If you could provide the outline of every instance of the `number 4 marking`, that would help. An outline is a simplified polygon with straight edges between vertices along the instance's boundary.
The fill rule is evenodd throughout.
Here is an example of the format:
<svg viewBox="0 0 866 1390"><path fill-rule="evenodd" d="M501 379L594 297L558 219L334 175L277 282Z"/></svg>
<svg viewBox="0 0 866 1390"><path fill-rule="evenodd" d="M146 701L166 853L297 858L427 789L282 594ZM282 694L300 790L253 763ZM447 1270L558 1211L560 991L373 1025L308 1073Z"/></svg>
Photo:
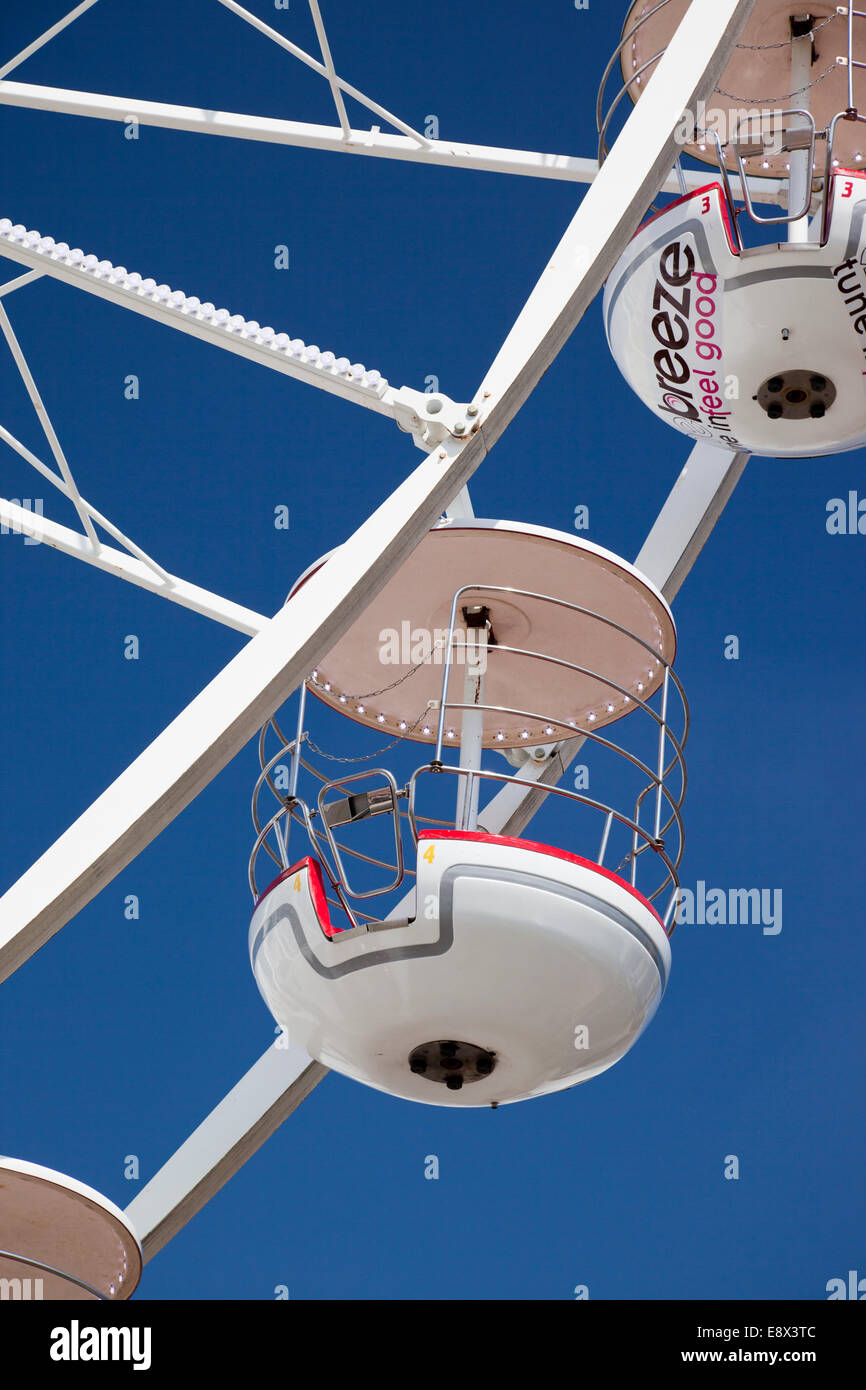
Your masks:
<svg viewBox="0 0 866 1390"><path fill-rule="evenodd" d="M300 892L301 888L300 876L301 875L297 874L294 880L293 886L294 890Z"/></svg>
<svg viewBox="0 0 866 1390"><path fill-rule="evenodd" d="M434 862L435 846L431 844L422 856L425 861L431 864Z"/></svg>

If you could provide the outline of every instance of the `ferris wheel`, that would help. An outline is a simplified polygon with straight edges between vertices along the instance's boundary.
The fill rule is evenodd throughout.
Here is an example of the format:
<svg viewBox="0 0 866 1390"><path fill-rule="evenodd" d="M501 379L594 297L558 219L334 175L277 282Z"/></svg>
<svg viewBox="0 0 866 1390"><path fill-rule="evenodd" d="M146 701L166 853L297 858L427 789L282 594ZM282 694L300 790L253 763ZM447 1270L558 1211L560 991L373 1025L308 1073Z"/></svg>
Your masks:
<svg viewBox="0 0 866 1390"><path fill-rule="evenodd" d="M320 77L333 94L334 126L135 100L141 125L388 160L589 185L572 219L480 384L464 399L387 381L378 370L207 301L64 241L61 225L46 232L0 217L0 255L19 267L0 287L0 328L54 459L47 464L0 423L0 439L75 506L80 531L0 500L1 524L248 636L245 647L0 899L0 978L6 980L142 852L253 738L259 737L249 855L251 975L282 1034L123 1211L77 1180L24 1158L0 1158L0 1277L44 1279L47 1298L128 1299L144 1268L332 1070L404 1101L461 1109L494 1109L581 1085L615 1065L637 1042L661 1005L671 967L685 833L689 705L678 672L674 601L752 456L814 459L866 444L866 132L856 104L856 70L866 66L866 29L856 11L818 2L805 15L787 0L640 0L629 9L598 93L598 156L564 156L446 141L416 129L338 75L319 0L308 0L320 52L311 54L232 0L218 3ZM290 390L322 391L386 418L422 453L399 486L341 544L298 575L272 618L169 572L83 496L13 326L15 298L45 276L293 379ZM598 295L609 349L623 377L623 408L665 421L683 468L635 561L525 517L476 517L468 485ZM129 119L130 99L19 82L17 68L97 3L85 0L0 67L0 104L120 122ZM358 742L349 767L330 768L320 729L338 719ZM599 767L590 792L562 782L581 749ZM554 810L557 840L535 840L526 830L541 807ZM370 129L351 127L346 98L370 110Z"/></svg>

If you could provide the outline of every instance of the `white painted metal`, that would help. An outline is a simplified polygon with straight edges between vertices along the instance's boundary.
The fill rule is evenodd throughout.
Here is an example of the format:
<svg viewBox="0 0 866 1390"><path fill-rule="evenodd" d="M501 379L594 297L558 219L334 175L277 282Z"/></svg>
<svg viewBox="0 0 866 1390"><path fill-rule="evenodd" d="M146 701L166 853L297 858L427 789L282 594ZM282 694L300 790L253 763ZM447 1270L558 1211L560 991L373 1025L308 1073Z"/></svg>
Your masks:
<svg viewBox="0 0 866 1390"><path fill-rule="evenodd" d="M141 1242L145 1262L152 1258L204 1205L228 1181L327 1074L327 1069L311 1058L282 1034L210 1113L160 1170L149 1180L125 1210L125 1217L133 1224Z"/></svg>
<svg viewBox="0 0 866 1390"><path fill-rule="evenodd" d="M317 0L309 0L310 7L320 45L329 83L343 134L348 139L351 133L350 126L334 65L319 5Z"/></svg>
<svg viewBox="0 0 866 1390"><path fill-rule="evenodd" d="M487 631L469 629L466 634L467 647L462 699L465 706L482 705L485 701L485 680L487 660ZM484 730L484 715L482 710L467 708L462 713L459 765L461 769L477 771L481 766ZM458 778L457 805L455 820L456 828L474 831L476 827L479 796L479 781L470 777Z"/></svg>
<svg viewBox="0 0 866 1390"><path fill-rule="evenodd" d="M699 442L693 449L635 561L635 567L653 581L668 601L672 602L696 561L748 463L749 455L743 451L731 455Z"/></svg>
<svg viewBox="0 0 866 1390"><path fill-rule="evenodd" d="M50 27L0 68L0 79L4 78L34 53L95 4L97 0L81 0L67 15Z"/></svg>
<svg viewBox="0 0 866 1390"><path fill-rule="evenodd" d="M791 108L810 109L811 94L809 85L812 77L813 40L811 34L792 39L791 52ZM789 212L805 205L808 189L813 177L811 165L810 150L790 152L789 198L788 203ZM790 242L803 243L809 240L809 217L806 216L788 224L788 238ZM801 118L791 118L792 129L809 129L808 122Z"/></svg>
<svg viewBox="0 0 866 1390"><path fill-rule="evenodd" d="M284 611L240 655L5 897L3 906L9 910L0 949L0 974L15 968L125 865L218 771L323 649L342 632L462 487L487 450L481 432L460 448L449 444L437 450L339 552L339 564L328 565ZM672 130L684 105L716 82L752 0L697 0L671 47L673 55L658 83L659 102L641 116L638 133L631 119L624 133L626 158L616 163L617 144L594 189L608 189L609 215L593 205L569 238L570 264L547 267L543 294L531 297L529 354L519 354L512 334L495 365L487 429L491 442L499 435L547 366L606 275L673 161ZM200 1170L219 1187L224 1179L225 1144L205 1142ZM635 189L633 197L611 195L618 179ZM171 1211L182 1214L185 1197L176 1191ZM505 360L515 362L514 380L509 383ZM375 536L379 549L375 561L367 555ZM0 100L10 100L10 84L4 84ZM558 302L542 308L548 295ZM612 242L610 256L599 250ZM248 1123L239 1144L252 1132Z"/></svg>
<svg viewBox="0 0 866 1390"><path fill-rule="evenodd" d="M162 567L79 494L75 494L80 508L91 520L104 529L136 558L144 564L161 580L167 583L173 578ZM62 476L56 474L4 427L0 425L0 438L5 442L66 497L73 501L73 490ZM95 548L87 536L87 546L96 557L102 549L102 542Z"/></svg>
<svg viewBox="0 0 866 1390"><path fill-rule="evenodd" d="M0 326L20 374L68 490L67 494L75 507L86 533L95 549L99 549L100 543L89 514L84 507L69 466L40 394L4 307L0 303Z"/></svg>
<svg viewBox="0 0 866 1390"><path fill-rule="evenodd" d="M14 534L25 535L200 614L250 636L263 630L271 619L256 612L170 574L164 580L147 564L122 551L103 545L95 552L86 537L29 509L0 497L0 528Z"/></svg>
<svg viewBox="0 0 866 1390"><path fill-rule="evenodd" d="M321 63L289 40L238 4L235 0L218 0L221 4L312 69L331 82L332 88L347 94L423 146L428 143L426 137L353 86L337 76L327 62ZM321 42L324 32L320 21L317 25Z"/></svg>
<svg viewBox="0 0 866 1390"><path fill-rule="evenodd" d="M480 145L461 141L430 140L419 144L416 138L373 130L352 129L348 140L339 127L215 110L30 84L0 81L0 104L122 122L134 115L141 125L426 164L590 184L598 174L597 159ZM755 179L751 195L756 203L783 204L787 197L787 180ZM708 179L705 170L684 170L688 189L702 187ZM681 191L677 174L667 173L658 191L677 194ZM740 181L734 176L732 186L738 191Z"/></svg>
<svg viewBox="0 0 866 1390"><path fill-rule="evenodd" d="M0 285L0 298L15 291L40 278L42 273L34 270L25 273L1 284Z"/></svg>
<svg viewBox="0 0 866 1390"><path fill-rule="evenodd" d="M447 508L445 515L450 519L471 519L475 515L468 487L465 487L452 501Z"/></svg>

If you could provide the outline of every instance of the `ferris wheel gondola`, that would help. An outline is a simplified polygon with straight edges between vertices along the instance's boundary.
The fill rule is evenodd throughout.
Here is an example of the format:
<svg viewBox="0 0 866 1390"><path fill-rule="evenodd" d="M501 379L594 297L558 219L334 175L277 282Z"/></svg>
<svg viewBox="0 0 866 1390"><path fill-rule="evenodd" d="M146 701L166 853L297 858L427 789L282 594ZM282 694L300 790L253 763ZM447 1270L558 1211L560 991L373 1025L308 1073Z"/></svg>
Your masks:
<svg viewBox="0 0 866 1390"><path fill-rule="evenodd" d="M306 685L321 701L359 725L432 746L432 755L401 788L386 766L325 781L313 803L299 791L297 775L306 736L302 701L296 738L264 762L257 790L267 787L274 762L287 750L295 762L291 793L259 831L250 878L256 901L249 932L250 959L258 986L276 1019L312 1056L352 1078L410 1100L458 1106L497 1105L563 1089L606 1070L632 1046L659 1006L671 967L669 943L681 851L687 714L672 665L676 644L674 622L663 596L631 566L598 546L538 526L474 520L446 521L435 527L341 641L324 657ZM629 809L594 794L555 788L558 810L582 813L567 848L485 832L478 790L512 778L482 765L483 750L547 755L559 740L585 738L620 761L637 780ZM403 833L409 836L416 885L398 912L361 921L351 904L387 890L360 890L351 884L338 834L359 821L388 816L397 856L389 891L403 882ZM424 783L455 783L456 807L452 820L426 829L419 807ZM255 875L255 859L268 843L281 871L261 893ZM302 858L288 854L288 827L299 815L309 841ZM620 724L650 737L643 753L616 734ZM617 841L626 848L626 877L606 865ZM389 646L392 633L406 638L403 650ZM671 725L675 708L684 718L680 734Z"/></svg>
<svg viewBox="0 0 866 1390"><path fill-rule="evenodd" d="M830 455L866 444L866 176L863 169L866 131L855 104L855 75L866 63L866 30L853 22L863 16L822 3L802 16L788 0L759 0L717 88L697 113L684 113L683 151L718 168L718 179L689 191L646 221L619 260L605 287L604 318L609 347L623 375L645 405L684 436L732 451L788 458ZM687 6L687 0L633 6L618 51L625 83L612 107L626 94L638 103ZM759 214L760 180L781 176L787 186L787 212ZM747 246L742 229L750 220L766 233L773 225L787 228L788 240ZM602 157L609 124L599 95Z"/></svg>

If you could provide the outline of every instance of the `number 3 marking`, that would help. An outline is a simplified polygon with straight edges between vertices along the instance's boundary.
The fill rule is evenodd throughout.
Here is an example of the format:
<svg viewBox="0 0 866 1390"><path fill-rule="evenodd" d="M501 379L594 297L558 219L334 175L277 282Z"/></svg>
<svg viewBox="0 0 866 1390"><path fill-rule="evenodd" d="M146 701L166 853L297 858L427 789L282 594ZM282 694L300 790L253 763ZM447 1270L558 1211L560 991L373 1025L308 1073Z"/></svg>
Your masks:
<svg viewBox="0 0 866 1390"><path fill-rule="evenodd" d="M702 215L708 213L710 209L710 196L705 196L702 200L701 211Z"/></svg>
<svg viewBox="0 0 866 1390"><path fill-rule="evenodd" d="M849 180L844 183L842 197L845 198L850 198L853 193L853 182Z"/></svg>

